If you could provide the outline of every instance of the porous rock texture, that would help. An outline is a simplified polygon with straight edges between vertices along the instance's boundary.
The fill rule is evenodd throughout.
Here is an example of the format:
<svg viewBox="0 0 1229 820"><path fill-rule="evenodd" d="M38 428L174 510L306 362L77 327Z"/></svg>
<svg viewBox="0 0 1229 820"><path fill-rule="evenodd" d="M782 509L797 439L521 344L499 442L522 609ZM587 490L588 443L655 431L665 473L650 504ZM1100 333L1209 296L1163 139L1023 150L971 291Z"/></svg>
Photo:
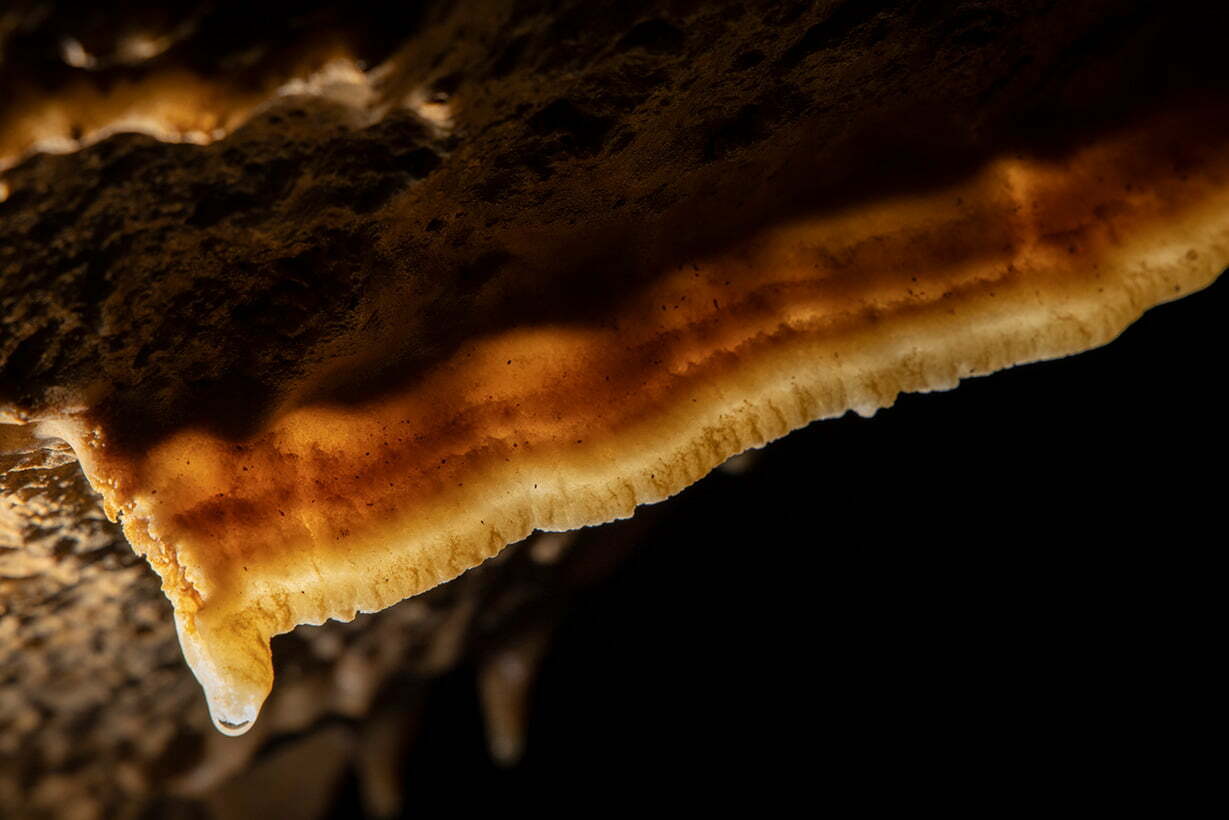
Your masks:
<svg viewBox="0 0 1229 820"><path fill-rule="evenodd" d="M287 5L253 24L245 5L206 2L109 18L68 4L26 2L0 15L0 140L0 412L15 425L4 434L6 516L2 610L4 802L34 810L133 811L168 794L199 796L234 772L270 732L299 730L319 713L285 707L302 690L343 714L365 715L384 680L429 677L465 649L474 612L487 612L488 630L515 632L488 596L522 600L541 584L571 584L526 545L454 583L357 625L303 632L243 753L212 754L207 720L153 577L103 515L73 456L157 570L190 635L211 605L264 640L299 623L379 608L455 575L536 528L598 523L677 491L726 457L821 416L885 406L902 390L949 388L961 377L1103 344L1152 304L1205 286L1228 262L1229 105L1215 42L1224 23L1216 11L1130 2L474 3ZM273 578L293 575L295 533L282 537L277 502L330 505L328 538L423 543L424 562L359 592L353 578L301 605L233 576L251 566ZM391 473L377 465L392 463L449 548L403 526L405 495L371 496ZM410 407L417 426L410 451L353 422ZM203 453L224 489L180 486L183 454ZM315 452L334 430L346 431L309 470L288 473L283 453ZM499 518L456 524L497 493L536 498L495 508ZM265 653L236 677L263 699ZM347 695L345 664L366 664L364 695ZM532 477L549 473L573 477L542 500ZM311 477L324 489L299 495L277 482ZM796 377L821 355L832 376ZM286 430L318 433L297 451ZM197 676L215 674L203 649Z"/></svg>

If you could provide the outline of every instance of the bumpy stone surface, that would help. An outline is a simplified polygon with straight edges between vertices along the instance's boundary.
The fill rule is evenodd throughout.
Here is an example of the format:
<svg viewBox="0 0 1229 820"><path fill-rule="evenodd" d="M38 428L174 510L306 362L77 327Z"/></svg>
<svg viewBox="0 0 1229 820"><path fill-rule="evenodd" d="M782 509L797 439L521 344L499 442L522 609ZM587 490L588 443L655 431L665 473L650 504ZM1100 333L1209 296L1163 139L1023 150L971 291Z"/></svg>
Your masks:
<svg viewBox="0 0 1229 820"><path fill-rule="evenodd" d="M790 212L857 191L901 189L968 168L993 151L1102 121L1183 88L1218 83L1220 73L1206 70L1209 21L1162 15L1123 2L1037 12L1030 4L845 4L834 10L705 6L675 10L630 3L595 9L494 3L430 11L362 110L313 97L283 99L224 140L202 147L122 135L65 156L38 155L7 173L0 251L5 273L2 392L7 405L32 414L48 404L57 387L106 382L111 416L141 445L189 421L236 434L252 428L296 370L327 354L346 351L346 332L392 322L362 297L393 271L414 295L416 311L397 317L399 366L423 368L487 327L470 323L568 321L638 287L611 258L633 238L654 256L680 256ZM541 284L482 288L517 261L509 248L527 232L552 240ZM320 388L349 396L389 362L386 358ZM430 99L448 103L451 121L446 131L420 116ZM494 300L504 309L465 311L466 301ZM1159 54L1169 59L1165 73L1154 70Z"/></svg>

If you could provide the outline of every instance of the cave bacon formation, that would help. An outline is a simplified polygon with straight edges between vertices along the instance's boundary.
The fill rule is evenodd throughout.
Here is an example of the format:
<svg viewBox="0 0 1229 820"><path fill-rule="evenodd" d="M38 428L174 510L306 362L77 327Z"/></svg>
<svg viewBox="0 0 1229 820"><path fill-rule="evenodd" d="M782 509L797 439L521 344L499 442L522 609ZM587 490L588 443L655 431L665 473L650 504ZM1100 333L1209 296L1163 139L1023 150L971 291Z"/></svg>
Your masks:
<svg viewBox="0 0 1229 820"><path fill-rule="evenodd" d="M1012 365L1077 353L1108 342L1151 306L1203 289L1229 264L1229 99L1211 40L1216 12L1163 13L1146 4L1104 2L1034 11L1019 3L609 4L564 3L536 13L503 3L427 4L389 23L365 7L250 56L204 13L69 40L54 80L25 76L6 54L3 75L14 89L2 112L0 409L22 441L66 442L127 539L160 575L185 655L223 732L248 730L273 684L272 635L385 607L452 579L536 530L567 530L626 517L685 488L728 458L819 419L887 407L901 392L938 390ZM781 562L763 554L745 558L772 573Z"/></svg>

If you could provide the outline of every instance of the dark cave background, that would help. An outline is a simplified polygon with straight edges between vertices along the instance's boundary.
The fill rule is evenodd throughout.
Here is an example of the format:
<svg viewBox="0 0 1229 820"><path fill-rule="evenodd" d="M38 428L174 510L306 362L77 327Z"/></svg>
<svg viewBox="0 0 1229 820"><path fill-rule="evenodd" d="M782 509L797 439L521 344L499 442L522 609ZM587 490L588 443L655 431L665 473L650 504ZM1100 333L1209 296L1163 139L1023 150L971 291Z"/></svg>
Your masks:
<svg viewBox="0 0 1229 820"><path fill-rule="evenodd" d="M1187 798L1169 787L1212 772L1202 744L1217 652L1226 439L1221 423L1229 281L1223 278L1206 291L1150 311L1111 345L1080 355L967 380L954 392L904 396L874 417L820 421L765 448L751 470L738 476L718 471L674 499L664 519L611 577L573 602L540 671L525 756L517 767L500 769L487 757L472 666L457 668L430 693L420 734L409 752L405 818L488 811L585 812L608 808L791 812L798 801L816 811L855 805L865 812L902 805L974 809L1103 805L1093 795L1171 809ZM348 780L337 797L335 817L358 816L357 782Z"/></svg>

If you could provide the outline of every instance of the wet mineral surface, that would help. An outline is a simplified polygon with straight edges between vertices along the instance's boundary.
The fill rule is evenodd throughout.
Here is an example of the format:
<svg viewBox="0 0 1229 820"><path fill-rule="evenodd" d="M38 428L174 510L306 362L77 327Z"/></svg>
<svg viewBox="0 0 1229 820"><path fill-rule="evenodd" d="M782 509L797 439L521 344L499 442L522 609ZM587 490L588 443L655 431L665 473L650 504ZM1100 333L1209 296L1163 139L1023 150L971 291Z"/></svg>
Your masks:
<svg viewBox="0 0 1229 820"><path fill-rule="evenodd" d="M240 4L204 3L107 18L72 4L23 3L0 16L0 149L0 404L10 419L36 418L73 396L93 396L118 448L141 452L189 425L240 441L289 401L357 402L452 355L467 339L519 325L594 321L648 284L648 273L695 253L717 253L754 230L795 215L939 186L1006 152L1052 152L1134 122L1183 99L1218 99L1226 92L1216 44L1221 21L1209 12L1170 14L1144 3L1111 2L1042 8L1026 3L617 4L471 3L411 6L299 4L273 10L256 26ZM399 811L398 745L410 734L425 683L462 662L480 671L495 756L517 758L525 687L517 669L532 668L571 593L655 527L655 507L607 530L538 535L452 583L375 616L296 632L275 644L280 685L256 730L240 741L214 736L197 686L180 655L168 606L155 577L104 515L70 451L14 432L3 438L0 576L0 803L18 812L87 817L178 811L239 815L257 805L261 772L322 767L302 816L319 816L357 748L365 806L373 814ZM336 358L349 364L304 386L296 377ZM371 300L393 282L408 296L391 307ZM634 246L640 266L616 263ZM166 108L140 108L146 99L173 100Z"/></svg>

